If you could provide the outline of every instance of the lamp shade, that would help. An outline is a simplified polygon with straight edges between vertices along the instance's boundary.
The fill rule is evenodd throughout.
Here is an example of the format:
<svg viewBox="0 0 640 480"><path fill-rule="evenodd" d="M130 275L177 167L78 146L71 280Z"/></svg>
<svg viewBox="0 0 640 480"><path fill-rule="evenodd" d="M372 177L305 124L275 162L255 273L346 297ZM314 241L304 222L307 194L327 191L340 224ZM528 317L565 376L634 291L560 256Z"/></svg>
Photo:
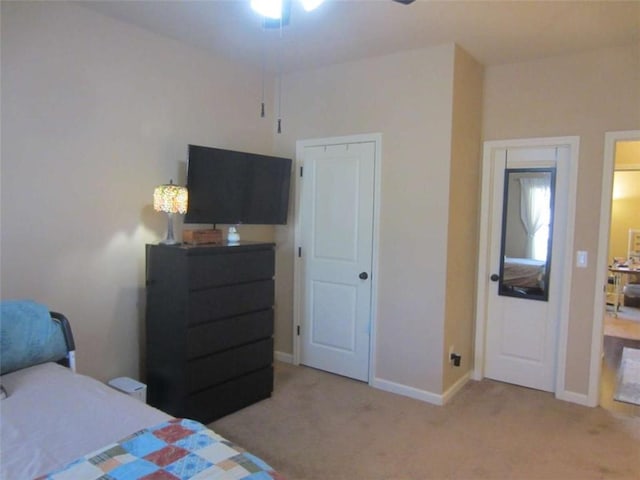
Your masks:
<svg viewBox="0 0 640 480"><path fill-rule="evenodd" d="M188 191L186 187L174 185L171 180L170 184L161 185L155 188L153 197L154 199L154 210L169 213L177 213L182 214L186 213L188 204Z"/></svg>

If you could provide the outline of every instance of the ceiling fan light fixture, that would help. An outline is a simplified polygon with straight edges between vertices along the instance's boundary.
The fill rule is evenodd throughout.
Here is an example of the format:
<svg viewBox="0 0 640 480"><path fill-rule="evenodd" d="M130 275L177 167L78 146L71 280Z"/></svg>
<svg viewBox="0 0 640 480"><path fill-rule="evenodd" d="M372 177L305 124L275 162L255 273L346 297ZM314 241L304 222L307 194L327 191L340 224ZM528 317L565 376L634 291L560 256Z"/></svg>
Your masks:
<svg viewBox="0 0 640 480"><path fill-rule="evenodd" d="M269 19L278 20L282 18L283 8L283 0L251 0L250 5L253 10L260 15L264 17Z"/></svg>
<svg viewBox="0 0 640 480"><path fill-rule="evenodd" d="M315 9L321 5L324 1L325 0L300 0L301 3L305 11L309 12Z"/></svg>

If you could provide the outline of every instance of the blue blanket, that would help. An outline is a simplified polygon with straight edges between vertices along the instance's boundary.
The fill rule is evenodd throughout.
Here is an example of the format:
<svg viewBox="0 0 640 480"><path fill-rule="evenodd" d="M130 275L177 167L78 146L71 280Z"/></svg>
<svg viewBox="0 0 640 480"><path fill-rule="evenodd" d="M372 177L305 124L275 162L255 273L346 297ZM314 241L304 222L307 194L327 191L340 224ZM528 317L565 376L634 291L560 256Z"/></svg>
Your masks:
<svg viewBox="0 0 640 480"><path fill-rule="evenodd" d="M64 334L58 322L51 318L50 313L47 307L38 303L27 300L11 300L0 302L0 374L4 374L34 365L52 361L57 361L65 357L67 353L67 348Z"/></svg>

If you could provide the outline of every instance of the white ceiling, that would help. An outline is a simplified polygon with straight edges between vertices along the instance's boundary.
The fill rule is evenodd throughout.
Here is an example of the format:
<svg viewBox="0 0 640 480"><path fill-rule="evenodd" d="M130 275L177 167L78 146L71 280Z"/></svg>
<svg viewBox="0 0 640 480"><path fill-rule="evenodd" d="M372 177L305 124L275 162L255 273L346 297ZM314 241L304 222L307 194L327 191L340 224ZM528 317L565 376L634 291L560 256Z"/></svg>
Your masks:
<svg viewBox="0 0 640 480"><path fill-rule="evenodd" d="M328 0L314 12L306 12L293 0L290 24L281 30L262 30L260 18L249 9L249 0L232 0L128 1L112 0L83 2L86 6L110 16L234 59L277 70L279 63L284 71L292 71L390 53L402 50L455 42L485 65L510 63L604 47L640 42L640 1L532 1L512 0L490 1L447 1L419 0L407 6L388 0Z"/></svg>

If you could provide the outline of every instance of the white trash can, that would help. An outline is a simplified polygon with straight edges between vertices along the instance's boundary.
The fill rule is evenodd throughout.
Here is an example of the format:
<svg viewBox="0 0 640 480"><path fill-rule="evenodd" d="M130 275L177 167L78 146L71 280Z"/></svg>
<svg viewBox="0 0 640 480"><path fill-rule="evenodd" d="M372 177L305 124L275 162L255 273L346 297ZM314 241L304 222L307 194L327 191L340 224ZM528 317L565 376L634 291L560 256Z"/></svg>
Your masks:
<svg viewBox="0 0 640 480"><path fill-rule="evenodd" d="M145 403L146 403L146 394L147 386L144 384L128 377L120 377L112 379L107 383L112 387Z"/></svg>

